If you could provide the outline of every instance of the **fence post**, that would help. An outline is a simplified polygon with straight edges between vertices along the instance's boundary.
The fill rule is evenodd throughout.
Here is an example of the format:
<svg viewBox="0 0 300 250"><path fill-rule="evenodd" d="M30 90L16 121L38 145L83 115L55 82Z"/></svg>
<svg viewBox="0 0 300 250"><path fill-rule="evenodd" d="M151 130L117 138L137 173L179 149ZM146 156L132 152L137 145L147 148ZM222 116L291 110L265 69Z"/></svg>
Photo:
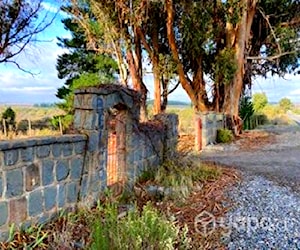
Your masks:
<svg viewBox="0 0 300 250"><path fill-rule="evenodd" d="M32 136L32 132L31 121L32 120L28 119L28 130L29 136Z"/></svg>
<svg viewBox="0 0 300 250"><path fill-rule="evenodd" d="M60 134L63 135L63 130L62 125L61 118L59 115L59 124Z"/></svg>
<svg viewBox="0 0 300 250"><path fill-rule="evenodd" d="M202 149L202 120L200 116L196 114L195 115L195 150L197 151L201 151Z"/></svg>
<svg viewBox="0 0 300 250"><path fill-rule="evenodd" d="M7 137L7 132L6 123L5 119L2 120L3 124L3 128L4 136Z"/></svg>

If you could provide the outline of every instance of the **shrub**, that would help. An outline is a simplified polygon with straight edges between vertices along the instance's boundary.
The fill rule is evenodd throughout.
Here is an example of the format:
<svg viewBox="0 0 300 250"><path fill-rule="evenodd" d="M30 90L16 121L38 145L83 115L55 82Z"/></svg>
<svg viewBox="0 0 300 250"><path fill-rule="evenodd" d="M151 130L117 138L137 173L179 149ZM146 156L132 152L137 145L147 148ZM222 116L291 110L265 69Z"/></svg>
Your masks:
<svg viewBox="0 0 300 250"><path fill-rule="evenodd" d="M90 249L100 250L103 249L131 249L135 250L142 249L177 249L177 247L187 247L188 241L185 236L183 237L178 227L175 226L175 223L168 220L149 204L143 207L141 212L138 211L136 207L128 212L125 216L120 216L117 205L113 203L110 204L98 205L97 210L91 218L92 238L92 243Z"/></svg>
<svg viewBox="0 0 300 250"><path fill-rule="evenodd" d="M218 130L217 131L217 142L220 143L228 143L232 141L234 137L232 131L227 129L220 129Z"/></svg>
<svg viewBox="0 0 300 250"><path fill-rule="evenodd" d="M221 173L220 169L210 166L206 164L201 164L187 157L183 158L177 157L173 157L175 158L167 160L154 172L153 170L154 175L149 173L148 171L142 176L147 177L149 182L159 187L163 187L165 190L164 194L160 193L161 197L156 198L164 198L177 199L186 198L195 187L196 183L215 180ZM145 182L145 177L141 179Z"/></svg>
<svg viewBox="0 0 300 250"><path fill-rule="evenodd" d="M288 112L287 111L292 109L293 105L293 104L290 99L286 98L282 98L279 102L279 106L284 112Z"/></svg>
<svg viewBox="0 0 300 250"><path fill-rule="evenodd" d="M264 107L268 104L268 100L266 94L264 93L257 93L253 95L252 99L254 111L259 113L260 112L261 112Z"/></svg>

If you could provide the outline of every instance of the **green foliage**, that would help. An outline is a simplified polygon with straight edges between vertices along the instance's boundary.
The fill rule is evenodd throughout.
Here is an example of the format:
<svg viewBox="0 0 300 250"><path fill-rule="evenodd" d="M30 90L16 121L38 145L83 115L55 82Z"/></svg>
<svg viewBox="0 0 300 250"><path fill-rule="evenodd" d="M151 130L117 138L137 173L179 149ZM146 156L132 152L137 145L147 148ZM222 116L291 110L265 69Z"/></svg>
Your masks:
<svg viewBox="0 0 300 250"><path fill-rule="evenodd" d="M227 129L221 129L217 130L217 142L220 143L228 143L232 142L232 141L234 138L232 131Z"/></svg>
<svg viewBox="0 0 300 250"><path fill-rule="evenodd" d="M290 99L286 98L282 98L279 102L279 106L284 112L288 112L287 111L292 109L293 105L293 104Z"/></svg>
<svg viewBox="0 0 300 250"><path fill-rule="evenodd" d="M183 247L189 247L186 244L186 239L182 238L179 230L175 225L175 223L169 221L154 208L149 204L143 207L141 214L136 207L135 207L122 217L119 216L117 204L112 203L110 204L98 205L97 210L91 218L92 239L93 239L90 249L100 250L113 249L131 249L135 250L144 249L175 249L176 246Z"/></svg>
<svg viewBox="0 0 300 250"><path fill-rule="evenodd" d="M58 73L58 77L61 79L66 79L65 85L58 89L56 96L63 101L58 104L58 107L65 111L68 117L64 118L64 126L70 125L70 117L73 113L73 101L74 97L73 93L74 89L83 87L96 86L102 83L112 83L115 79L115 75L117 72L118 66L115 60L111 57L105 54L96 54L95 51L89 50L87 46L87 41L84 30L74 21L75 16L62 21L65 27L65 29L71 31L72 39L64 38L65 39L59 38L59 46L69 49L70 53L64 53L58 57L56 66ZM85 6L82 10L87 16L91 16L89 6ZM69 13L70 9L69 7L64 7L63 10ZM94 28L99 32L100 26L96 25Z"/></svg>
<svg viewBox="0 0 300 250"><path fill-rule="evenodd" d="M63 131L65 131L69 128L70 128L73 122L74 118L75 117L71 114L67 114L65 115L55 116L51 119L51 123L52 125L55 129L59 129L60 127L59 123L61 122L62 127Z"/></svg>
<svg viewBox="0 0 300 250"><path fill-rule="evenodd" d="M239 115L243 121L252 116L254 112L253 103L252 104L251 99L249 96L245 96L241 98L240 102Z"/></svg>
<svg viewBox="0 0 300 250"><path fill-rule="evenodd" d="M229 48L224 48L216 57L215 70L216 78L219 78L222 82L222 83L226 85L231 83L234 77L235 73L237 69L237 66L235 58L235 53L233 49Z"/></svg>
<svg viewBox="0 0 300 250"><path fill-rule="evenodd" d="M14 110L10 107L8 107L2 114L2 119L0 120L5 120L6 127L8 130L10 126L11 127L14 129L16 126L16 114Z"/></svg>
<svg viewBox="0 0 300 250"><path fill-rule="evenodd" d="M264 93L255 93L252 98L253 106L255 112L258 113L262 111L264 107L268 104L268 100L266 94Z"/></svg>
<svg viewBox="0 0 300 250"><path fill-rule="evenodd" d="M46 245L48 234L48 232L43 231L43 225L26 227L27 228L23 227L19 230L16 230L15 224L12 224L9 229L8 240L5 242L0 242L0 245L1 249L46 249L47 243Z"/></svg>
<svg viewBox="0 0 300 250"><path fill-rule="evenodd" d="M160 166L155 174L154 182L159 186L167 187L172 189L171 197L178 199L180 197L187 197L194 187L196 183L207 181L215 180L221 173L219 169L214 168L204 164L200 164L187 158L174 157L176 158L167 160Z"/></svg>
<svg viewBox="0 0 300 250"><path fill-rule="evenodd" d="M252 105L251 98L248 96L243 96L240 101L239 114L239 115L243 121L243 129L251 129L251 125L250 127L251 122L250 122L254 112L253 103Z"/></svg>

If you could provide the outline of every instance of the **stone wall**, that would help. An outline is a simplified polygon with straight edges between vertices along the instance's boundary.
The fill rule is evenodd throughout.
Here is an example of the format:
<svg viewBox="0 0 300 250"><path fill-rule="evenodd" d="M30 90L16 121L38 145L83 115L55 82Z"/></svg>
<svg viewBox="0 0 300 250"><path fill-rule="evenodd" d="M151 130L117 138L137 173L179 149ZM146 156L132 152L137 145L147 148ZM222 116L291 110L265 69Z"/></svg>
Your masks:
<svg viewBox="0 0 300 250"><path fill-rule="evenodd" d="M153 120L145 123L139 123L139 94L132 90L116 85L103 85L98 88L88 88L75 91L74 104L75 108L74 129L77 134L60 136L7 141L0 142L0 239L6 239L9 225L13 223L17 225L44 222L55 216L60 209L65 209L79 205L92 205L108 186L108 180L113 173L118 178L113 178L118 185L131 186L142 171L153 167L157 168L165 158L172 157L176 150L178 133L177 134L178 116L173 114L166 114L155 116ZM109 150L109 145L115 145L115 150ZM110 156L110 152L116 153ZM110 143L112 137L114 141Z"/></svg>
<svg viewBox="0 0 300 250"><path fill-rule="evenodd" d="M200 140L199 138L197 139L196 137L196 143L197 145L197 141L201 143L201 147L198 147L198 151L206 147L207 145L216 143L217 135L217 130L219 129L223 129L225 125L224 122L224 116L225 115L212 112L209 112L205 114L200 113L196 114L196 120L200 121L198 130L200 131L199 134Z"/></svg>
<svg viewBox="0 0 300 250"><path fill-rule="evenodd" d="M50 218L57 213L59 209L71 206L77 202L79 193L81 175L82 175L85 150L86 140L86 136L82 135L66 135L58 137L49 137L21 140L4 141L0 142L0 239L4 237L9 225L13 223L17 224L21 223L38 222L42 222ZM1 232L5 233L1 238Z"/></svg>

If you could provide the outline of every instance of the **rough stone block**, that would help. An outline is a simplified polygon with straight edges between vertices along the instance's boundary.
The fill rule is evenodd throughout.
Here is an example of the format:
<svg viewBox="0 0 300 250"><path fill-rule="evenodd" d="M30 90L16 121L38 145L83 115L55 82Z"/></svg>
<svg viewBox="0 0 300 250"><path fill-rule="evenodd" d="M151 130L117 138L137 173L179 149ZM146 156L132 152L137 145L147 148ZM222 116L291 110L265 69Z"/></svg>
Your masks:
<svg viewBox="0 0 300 250"><path fill-rule="evenodd" d="M70 203L75 203L77 200L78 196L78 192L77 183L72 182L72 183L67 184L67 202Z"/></svg>
<svg viewBox="0 0 300 250"><path fill-rule="evenodd" d="M42 191L40 190L36 190L38 191L34 191L29 194L28 203L28 212L30 217L39 215L40 214L43 212L43 198Z"/></svg>
<svg viewBox="0 0 300 250"><path fill-rule="evenodd" d="M61 160L57 162L56 167L56 179L57 181L61 181L67 178L69 174L69 164L67 160Z"/></svg>
<svg viewBox="0 0 300 250"><path fill-rule="evenodd" d="M45 146L41 146L37 147L37 157L42 158L48 157L50 153L50 146L48 145L43 145Z"/></svg>
<svg viewBox="0 0 300 250"><path fill-rule="evenodd" d="M96 106L97 104L97 110L102 110L103 108L103 103L104 105L103 100L101 97L97 97L97 98L96 102L97 100Z"/></svg>
<svg viewBox="0 0 300 250"><path fill-rule="evenodd" d="M24 197L17 199L13 199L9 201L9 222L11 223L15 223L17 224L23 222L27 217L27 201L25 197Z"/></svg>
<svg viewBox="0 0 300 250"><path fill-rule="evenodd" d="M86 197L88 188L88 176L86 175L84 176L83 177L81 182L80 191L80 197L82 200L82 198Z"/></svg>
<svg viewBox="0 0 300 250"><path fill-rule="evenodd" d="M75 154L83 154L85 150L85 144L87 143L83 142L78 142L74 144Z"/></svg>
<svg viewBox="0 0 300 250"><path fill-rule="evenodd" d="M97 117L98 117L96 112L92 111L86 111L85 118L85 120L83 124L83 128L89 130L95 129L96 121L97 121Z"/></svg>
<svg viewBox="0 0 300 250"><path fill-rule="evenodd" d="M64 157L72 155L73 151L73 144L71 143L65 143L67 144L63 144L62 153L63 151L63 156L66 156Z"/></svg>
<svg viewBox="0 0 300 250"><path fill-rule="evenodd" d="M0 242L4 242L8 240L9 236L9 232L7 231L0 231Z"/></svg>
<svg viewBox="0 0 300 250"><path fill-rule="evenodd" d="M52 153L54 157L59 157L61 156L62 148L62 144L53 144L52 147Z"/></svg>
<svg viewBox="0 0 300 250"><path fill-rule="evenodd" d="M21 195L23 192L23 188L24 184L23 179L23 174L22 169L14 169L16 170L11 170L6 172L6 197L9 198Z"/></svg>
<svg viewBox="0 0 300 250"><path fill-rule="evenodd" d="M34 159L34 151L33 149L35 148L31 147L27 147L29 148L21 149L20 152L20 157L22 161L27 162L32 162Z"/></svg>
<svg viewBox="0 0 300 250"><path fill-rule="evenodd" d="M16 164L18 160L19 155L18 157L19 151L17 150L9 150L4 152L4 160L5 166L11 166Z"/></svg>
<svg viewBox="0 0 300 250"><path fill-rule="evenodd" d="M54 179L53 169L54 167L54 162L51 160L43 160L42 163L42 182L44 186L48 185L52 183L53 183Z"/></svg>
<svg viewBox="0 0 300 250"><path fill-rule="evenodd" d="M46 211L48 211L55 207L55 206L57 202L57 188L54 186L50 186L52 187L46 187L44 190L45 207Z"/></svg>
<svg viewBox="0 0 300 250"><path fill-rule="evenodd" d="M75 110L74 121L74 128L77 129L82 129L82 123L83 111L79 110Z"/></svg>
<svg viewBox="0 0 300 250"><path fill-rule="evenodd" d="M3 177L1 176L3 176L1 172L0 173L0 201L3 193Z"/></svg>
<svg viewBox="0 0 300 250"><path fill-rule="evenodd" d="M37 223L39 224L43 224L47 223L50 219L48 215L46 214L43 215L39 218L38 219Z"/></svg>
<svg viewBox="0 0 300 250"><path fill-rule="evenodd" d="M6 201L2 201L4 202L0 202L0 227L6 224L7 223L8 215L8 206Z"/></svg>
<svg viewBox="0 0 300 250"><path fill-rule="evenodd" d="M32 164L26 167L25 183L26 187L26 191L31 191L37 187L40 186L40 179L39 166L36 165L36 164Z"/></svg>
<svg viewBox="0 0 300 250"><path fill-rule="evenodd" d="M83 159L81 158L74 158L73 160L72 158L71 164L71 168L70 173L71 179L75 180L80 178L82 173L83 163Z"/></svg>
<svg viewBox="0 0 300 250"><path fill-rule="evenodd" d="M89 152L94 152L99 149L99 145L100 135L101 137L100 133L98 133L94 132L96 133L91 133L89 134L88 149Z"/></svg>
<svg viewBox="0 0 300 250"><path fill-rule="evenodd" d="M100 190L100 181L101 183L100 173L93 173L90 180L90 188L92 192L96 192Z"/></svg>
<svg viewBox="0 0 300 250"><path fill-rule="evenodd" d="M66 188L65 184L61 184L63 185L59 185L58 190L58 204L59 208L65 207L64 206L66 202Z"/></svg>

